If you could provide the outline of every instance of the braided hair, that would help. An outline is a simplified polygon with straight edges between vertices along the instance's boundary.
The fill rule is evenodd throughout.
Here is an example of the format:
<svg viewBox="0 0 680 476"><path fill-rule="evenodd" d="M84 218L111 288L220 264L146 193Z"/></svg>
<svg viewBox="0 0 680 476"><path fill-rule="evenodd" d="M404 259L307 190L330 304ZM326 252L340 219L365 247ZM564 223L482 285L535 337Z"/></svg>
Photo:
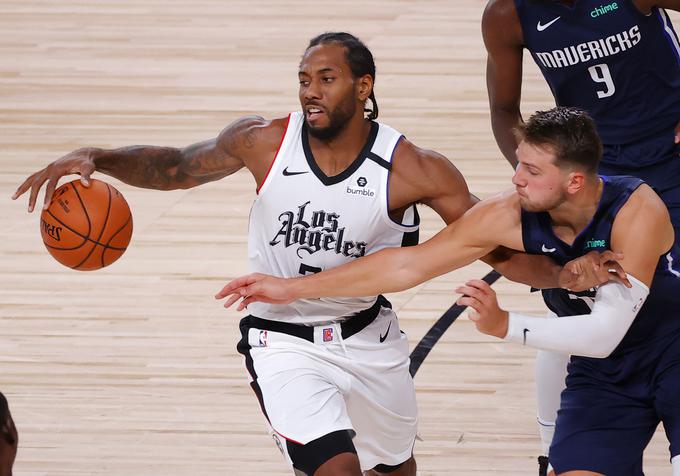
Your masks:
<svg viewBox="0 0 680 476"><path fill-rule="evenodd" d="M366 75L370 75L374 83L376 70L373 55L363 42L353 35L345 32L326 32L315 37L310 40L307 50L318 45L333 43L342 45L346 50L346 59L355 78ZM377 119L379 111L373 88L368 98L372 103L372 109L363 109L368 114L366 119L371 120Z"/></svg>

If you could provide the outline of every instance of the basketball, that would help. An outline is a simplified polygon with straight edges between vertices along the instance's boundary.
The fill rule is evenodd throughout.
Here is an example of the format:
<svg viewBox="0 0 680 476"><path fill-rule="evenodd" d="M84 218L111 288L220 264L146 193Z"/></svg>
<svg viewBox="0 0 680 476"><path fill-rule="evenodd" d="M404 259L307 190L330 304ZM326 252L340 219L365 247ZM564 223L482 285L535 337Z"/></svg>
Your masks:
<svg viewBox="0 0 680 476"><path fill-rule="evenodd" d="M72 269L86 271L99 269L109 265L119 259L125 251L131 238L133 228L132 217L128 204L120 192L112 186L100 180L90 179L90 186L86 187L77 179L59 187L55 192L48 208L42 211L40 226L41 236L48 251L58 262Z"/></svg>

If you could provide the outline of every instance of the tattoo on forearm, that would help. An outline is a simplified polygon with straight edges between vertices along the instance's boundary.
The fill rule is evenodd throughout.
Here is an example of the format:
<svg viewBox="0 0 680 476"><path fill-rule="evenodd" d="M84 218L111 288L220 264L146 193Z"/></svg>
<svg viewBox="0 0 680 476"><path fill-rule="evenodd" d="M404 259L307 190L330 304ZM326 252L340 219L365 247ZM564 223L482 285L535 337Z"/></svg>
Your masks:
<svg viewBox="0 0 680 476"><path fill-rule="evenodd" d="M189 148L184 153L191 158L183 160L180 170L181 172L195 177L219 175L223 176L236 171L241 167L240 162L223 149L212 145L208 146L210 152L205 152L200 149L206 144L202 143Z"/></svg>
<svg viewBox="0 0 680 476"><path fill-rule="evenodd" d="M140 187L158 189L171 189L184 186L191 186L221 178L238 170L244 165L241 159L244 149L252 149L257 145L261 130L259 126L265 119L250 117L241 119L223 131L216 143L215 139L198 143L183 149L169 147L133 146L102 152L96 158L97 169L129 184Z"/></svg>
<svg viewBox="0 0 680 476"><path fill-rule="evenodd" d="M176 171L181 159L181 150L174 148L170 148L146 146L132 146L115 150L101 155L96 161L98 170L113 176L126 183L140 187L160 189L170 188L175 179Z"/></svg>

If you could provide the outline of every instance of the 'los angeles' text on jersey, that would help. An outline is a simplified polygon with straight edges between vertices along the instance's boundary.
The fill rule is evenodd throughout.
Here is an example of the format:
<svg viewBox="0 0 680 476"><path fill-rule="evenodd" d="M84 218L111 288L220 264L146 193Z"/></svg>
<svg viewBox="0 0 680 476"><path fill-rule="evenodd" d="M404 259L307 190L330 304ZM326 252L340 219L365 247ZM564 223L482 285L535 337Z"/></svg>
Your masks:
<svg viewBox="0 0 680 476"><path fill-rule="evenodd" d="M388 186L393 154L403 135L386 125L371 121L369 136L355 160L340 174L328 177L318 165L311 149L309 135L302 113L291 113L287 128L271 168L261 187L251 209L248 242L249 264L251 271L287 278L300 276L333 268L388 247L403 246L417 241L418 217L414 206L409 207L399 222L391 219L388 208ZM310 325L340 321L353 314L369 307L376 301L377 295L358 298L341 297L299 300L286 305L254 303L247 308L251 314L261 318Z"/></svg>
<svg viewBox="0 0 680 476"><path fill-rule="evenodd" d="M321 251L329 251L348 257L357 258L365 255L366 243L362 241L344 240L345 228L339 225L340 214L323 210L308 211L308 206L311 202L308 201L297 207L297 211L286 211L279 216L282 226L269 244L275 246L280 244L285 247L296 246L296 253L300 259Z"/></svg>

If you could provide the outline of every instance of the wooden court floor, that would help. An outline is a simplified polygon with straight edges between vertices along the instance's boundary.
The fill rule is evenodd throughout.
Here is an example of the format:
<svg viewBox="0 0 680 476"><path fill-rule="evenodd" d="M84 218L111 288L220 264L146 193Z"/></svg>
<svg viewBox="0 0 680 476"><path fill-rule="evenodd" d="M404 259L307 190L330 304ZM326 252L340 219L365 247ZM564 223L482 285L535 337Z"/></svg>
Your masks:
<svg viewBox="0 0 680 476"><path fill-rule="evenodd" d="M347 30L361 37L374 52L378 68L376 88L381 120L397 128L416 144L445 153L465 175L473 192L483 197L508 187L511 170L499 154L490 131L484 79L485 59L479 25L484 0L360 1L171 0L99 1L1 0L0 11L0 389L9 397L21 439L15 475L193 476L290 474L267 434L257 403L247 384L240 356L236 352L238 312L223 309L211 296L229 279L246 271L246 226L255 187L246 172L189 191L159 192L131 188L112 180L130 202L136 225L131 247L121 260L105 270L86 274L63 268L50 258L40 241L37 214L26 214L26 199L13 203L9 198L23 177L71 150L86 145L113 147L131 144L184 145L213 136L225 125L245 113L277 118L297 109L297 64L309 38L326 30ZM533 351L481 336L463 315L435 347L416 376L423 439L415 447L421 475L535 475L539 450L534 411ZM488 272L484 264L477 264L391 297L413 346L454 300L452 289L462 281ZM543 313L542 303L526 287L501 280L495 285L503 304L520 312ZM534 65L527 62L523 109L527 114L552 102ZM647 475L670 475L665 438L658 432L647 453ZM423 210L423 237L431 236L443 223L428 210Z"/></svg>

